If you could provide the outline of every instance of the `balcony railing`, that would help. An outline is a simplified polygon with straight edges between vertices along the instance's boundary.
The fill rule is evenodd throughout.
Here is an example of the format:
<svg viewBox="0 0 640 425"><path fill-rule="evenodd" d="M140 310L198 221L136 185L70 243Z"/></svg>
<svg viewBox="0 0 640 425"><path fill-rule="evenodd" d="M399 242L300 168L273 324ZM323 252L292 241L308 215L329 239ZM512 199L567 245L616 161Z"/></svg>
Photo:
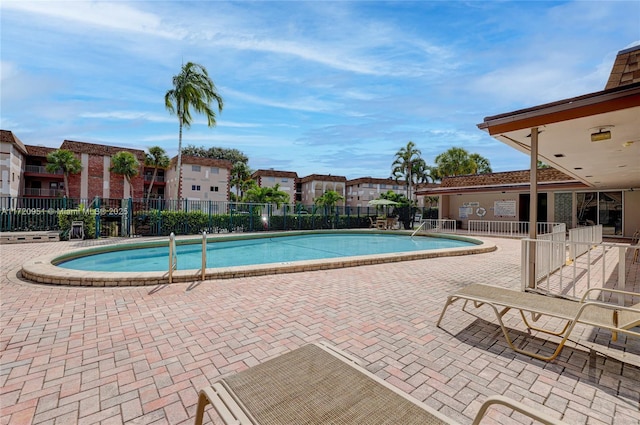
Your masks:
<svg viewBox="0 0 640 425"><path fill-rule="evenodd" d="M46 170L46 166L31 165L27 165L26 164L25 169L26 172L44 174L56 174L61 175L63 174L62 170L58 170L54 172L51 172Z"/></svg>
<svg viewBox="0 0 640 425"><path fill-rule="evenodd" d="M64 190L56 189L29 188L24 188L24 196L28 196L51 197L58 197L64 195Z"/></svg>
<svg viewBox="0 0 640 425"><path fill-rule="evenodd" d="M155 178L154 182L165 182L165 178L163 175L159 175ZM145 173L144 178L144 182L149 182L149 184L152 180L152 175L146 175Z"/></svg>

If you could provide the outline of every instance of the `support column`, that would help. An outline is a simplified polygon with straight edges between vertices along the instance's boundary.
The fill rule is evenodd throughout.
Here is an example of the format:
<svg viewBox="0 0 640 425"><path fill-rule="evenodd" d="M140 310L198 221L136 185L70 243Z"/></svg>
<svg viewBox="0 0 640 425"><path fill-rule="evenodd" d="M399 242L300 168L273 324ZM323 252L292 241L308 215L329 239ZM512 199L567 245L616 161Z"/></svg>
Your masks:
<svg viewBox="0 0 640 425"><path fill-rule="evenodd" d="M537 179L538 142L538 128L534 126L531 130L530 172L530 200L529 223L529 239L537 239L537 212L538 202ZM529 270L528 283L528 288L535 288L536 280L536 244L530 241L529 248L529 255L528 266Z"/></svg>

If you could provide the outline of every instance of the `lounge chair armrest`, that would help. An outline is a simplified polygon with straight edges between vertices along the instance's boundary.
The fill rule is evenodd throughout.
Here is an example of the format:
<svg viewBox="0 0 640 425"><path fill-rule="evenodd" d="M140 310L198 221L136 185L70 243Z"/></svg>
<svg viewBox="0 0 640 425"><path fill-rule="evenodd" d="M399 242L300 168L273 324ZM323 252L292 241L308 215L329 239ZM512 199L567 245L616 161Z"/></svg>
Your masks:
<svg viewBox="0 0 640 425"><path fill-rule="evenodd" d="M607 288L589 288L585 293L580 300L580 303L597 301L597 297L596 299L589 298L590 293L597 291L601 293L604 292L613 293L617 294L628 295L632 297L636 297L640 298L640 293L620 290Z"/></svg>
<svg viewBox="0 0 640 425"><path fill-rule="evenodd" d="M204 411L207 404L211 404L225 424L244 425L253 425L255 423L247 414L240 404L220 382L218 382L209 387L203 388L200 392L196 412L195 425L202 425L203 421Z"/></svg>
<svg viewBox="0 0 640 425"><path fill-rule="evenodd" d="M500 395L496 395L487 398L480 408L473 422L473 425L479 425L489 407L495 404L502 405L527 416L537 421L546 425L563 425L565 423L549 415L534 408Z"/></svg>

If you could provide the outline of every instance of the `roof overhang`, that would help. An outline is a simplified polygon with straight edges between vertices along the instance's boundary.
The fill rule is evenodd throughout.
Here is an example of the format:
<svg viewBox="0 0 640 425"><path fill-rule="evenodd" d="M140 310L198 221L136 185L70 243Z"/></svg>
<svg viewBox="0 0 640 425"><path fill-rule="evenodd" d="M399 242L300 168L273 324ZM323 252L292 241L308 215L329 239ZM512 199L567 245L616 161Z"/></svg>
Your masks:
<svg viewBox="0 0 640 425"><path fill-rule="evenodd" d="M498 140L527 154L531 152L531 129L537 127L539 132L538 143L538 159L593 188L604 189L640 187L640 83L633 84L486 118L477 126ZM591 134L606 126L611 132L611 138L603 141L591 142Z"/></svg>

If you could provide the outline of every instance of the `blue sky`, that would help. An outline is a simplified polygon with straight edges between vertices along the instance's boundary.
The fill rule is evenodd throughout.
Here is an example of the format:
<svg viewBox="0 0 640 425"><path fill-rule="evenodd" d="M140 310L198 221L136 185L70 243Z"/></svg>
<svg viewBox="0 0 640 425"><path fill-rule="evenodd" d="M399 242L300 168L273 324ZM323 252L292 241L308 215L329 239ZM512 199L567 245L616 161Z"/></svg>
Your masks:
<svg viewBox="0 0 640 425"><path fill-rule="evenodd" d="M501 1L434 2L326 1L293 2L151 1L112 2L3 0L0 5L1 33L1 129L11 130L26 144L57 147L66 139L145 149L158 144L172 156L177 153L178 120L164 108L164 96L184 60L205 65L225 102L216 127L208 128L203 117L197 116L191 128L184 133L183 144L236 148L248 155L251 169L270 168L297 172L300 177L315 173L341 175L349 179L367 176L388 178L395 153L410 140L416 143L427 163L433 164L435 156L456 145L489 158L494 171L528 169L528 157L496 141L475 127L484 117L593 92L603 89L618 51L640 43L640 1L517 2Z"/></svg>

